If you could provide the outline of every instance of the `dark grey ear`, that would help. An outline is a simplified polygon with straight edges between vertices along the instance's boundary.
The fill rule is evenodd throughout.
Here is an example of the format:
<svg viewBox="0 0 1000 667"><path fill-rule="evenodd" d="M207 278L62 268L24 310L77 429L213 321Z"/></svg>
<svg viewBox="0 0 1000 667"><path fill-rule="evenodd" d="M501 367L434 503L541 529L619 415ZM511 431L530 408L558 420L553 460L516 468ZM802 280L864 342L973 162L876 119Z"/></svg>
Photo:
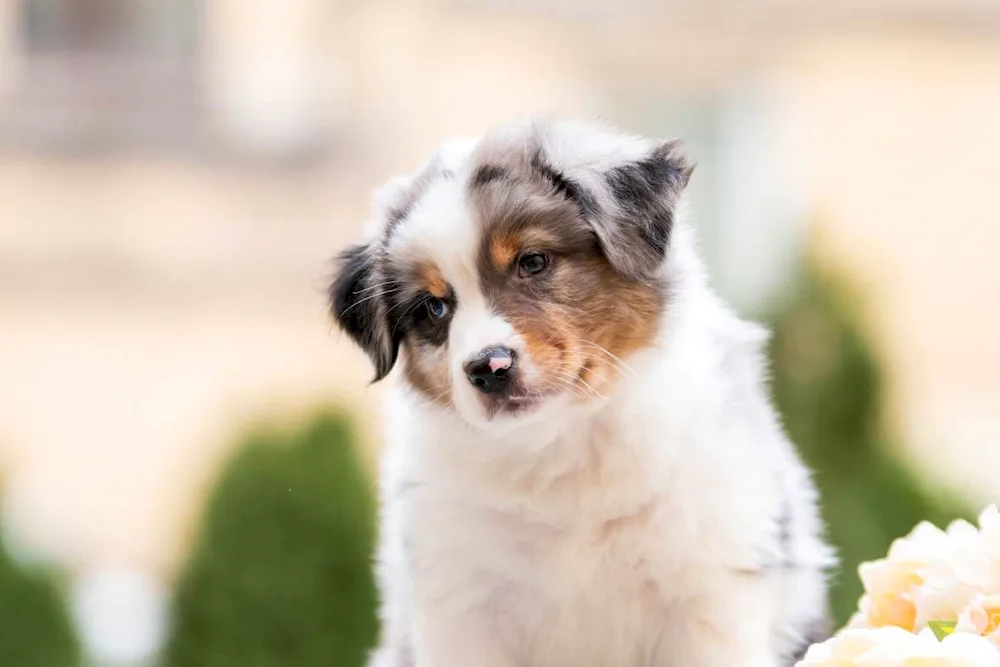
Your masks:
<svg viewBox="0 0 1000 667"><path fill-rule="evenodd" d="M387 314L388 310L384 296L391 287L375 281L375 255L368 245L354 245L338 255L336 272L328 290L330 309L339 326L371 357L376 373L373 383L383 379L391 370L397 359L401 336L390 323Z"/></svg>
<svg viewBox="0 0 1000 667"><path fill-rule="evenodd" d="M607 194L588 217L607 257L614 267L625 276L635 280L646 280L654 276L664 261L674 221L676 204L690 177L695 166L680 152L680 141L670 141L657 146L643 159L610 169L604 176Z"/></svg>

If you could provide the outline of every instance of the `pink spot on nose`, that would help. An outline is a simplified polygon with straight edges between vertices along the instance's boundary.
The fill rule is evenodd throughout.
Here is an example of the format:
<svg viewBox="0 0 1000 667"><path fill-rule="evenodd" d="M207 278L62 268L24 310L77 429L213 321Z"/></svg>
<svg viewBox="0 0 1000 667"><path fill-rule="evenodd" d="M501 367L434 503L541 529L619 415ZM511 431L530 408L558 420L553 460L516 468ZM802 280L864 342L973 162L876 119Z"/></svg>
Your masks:
<svg viewBox="0 0 1000 667"><path fill-rule="evenodd" d="M497 356L489 356L489 365L490 371L495 373L498 369L502 369L506 370L510 368L512 364L512 359L508 356L497 355Z"/></svg>

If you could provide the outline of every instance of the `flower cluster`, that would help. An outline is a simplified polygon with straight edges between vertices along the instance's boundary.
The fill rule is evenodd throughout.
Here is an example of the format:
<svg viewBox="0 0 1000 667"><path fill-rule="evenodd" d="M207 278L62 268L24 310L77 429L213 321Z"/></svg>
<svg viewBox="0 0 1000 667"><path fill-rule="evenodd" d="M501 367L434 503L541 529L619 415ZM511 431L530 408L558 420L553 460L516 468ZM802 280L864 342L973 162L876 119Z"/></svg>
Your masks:
<svg viewBox="0 0 1000 667"><path fill-rule="evenodd" d="M875 629L845 629L828 641L812 646L797 667L1000 667L1000 651L981 637L972 634L954 633L940 641L930 629L916 634L897 627L889 626Z"/></svg>
<svg viewBox="0 0 1000 667"><path fill-rule="evenodd" d="M1000 514L996 507L990 507L980 515L978 528L965 521L955 521L945 531L923 522L907 536L893 543L886 558L863 564L859 569L865 592L857 613L846 628L831 640L810 648L800 667L831 667L868 666L875 667L1000 666Z"/></svg>

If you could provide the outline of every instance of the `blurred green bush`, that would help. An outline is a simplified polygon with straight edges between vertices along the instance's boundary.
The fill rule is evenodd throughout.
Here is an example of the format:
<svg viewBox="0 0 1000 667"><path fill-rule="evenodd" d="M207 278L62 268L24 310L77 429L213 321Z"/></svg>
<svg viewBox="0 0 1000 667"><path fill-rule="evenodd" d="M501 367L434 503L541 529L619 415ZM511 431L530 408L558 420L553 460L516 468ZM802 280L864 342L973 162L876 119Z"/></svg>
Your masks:
<svg viewBox="0 0 1000 667"><path fill-rule="evenodd" d="M16 562L0 539L0 667L77 667L80 663L80 648L56 580L48 573L41 570L25 567Z"/></svg>
<svg viewBox="0 0 1000 667"><path fill-rule="evenodd" d="M261 432L251 436L226 468L211 497L190 560L179 581L174 604L174 627L163 656L167 667L356 667L362 665L377 636L376 594L371 565L375 536L375 503L367 477L357 457L355 438L346 418L327 414L296 433Z"/></svg>
<svg viewBox="0 0 1000 667"><path fill-rule="evenodd" d="M893 455L892 440L884 434L881 398L881 374L877 360L857 325L857 297L841 282L808 265L795 293L771 320L772 389L787 430L816 476L831 542L837 548L841 562L839 574L832 583L832 608L837 622L844 623L856 609L862 589L856 570L861 562L884 556L892 540L907 534L921 519L944 525L955 518L968 517L968 510L952 498L930 489Z"/></svg>

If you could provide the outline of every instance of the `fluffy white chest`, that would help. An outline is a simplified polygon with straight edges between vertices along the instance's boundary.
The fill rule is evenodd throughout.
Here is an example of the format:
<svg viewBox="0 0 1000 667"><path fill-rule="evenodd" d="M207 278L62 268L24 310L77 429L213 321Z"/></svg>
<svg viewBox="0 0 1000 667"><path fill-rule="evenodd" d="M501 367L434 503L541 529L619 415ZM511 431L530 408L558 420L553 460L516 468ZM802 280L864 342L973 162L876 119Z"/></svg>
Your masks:
<svg viewBox="0 0 1000 667"><path fill-rule="evenodd" d="M561 467L545 462L546 476L530 469L510 469L505 476L492 471L487 479L500 480L494 487L484 478L468 484L468 476L449 474L414 489L407 502L408 546L417 604L444 616L471 620L491 629L493 640L518 653L524 664L571 665L575 667L655 664L677 615L687 600L704 595L729 572L754 563L761 522L748 522L723 499L743 491L744 507L760 517L759 503L770 504L771 496L747 485L754 476L732 476L711 466L713 461L688 454L681 463L645 457L620 443L604 440L596 433L597 442L578 441L572 446L592 448L589 454Z"/></svg>
<svg viewBox="0 0 1000 667"><path fill-rule="evenodd" d="M415 594L443 614L476 618L492 627L498 641L520 653L533 664L585 665L646 664L639 656L651 655L661 634L660 623L651 623L650 619L665 619L670 591L662 590L672 561L663 544L649 538L659 532L650 508L641 508L636 514L612 521L581 519L571 525L554 526L499 512L470 512L466 508L449 512L453 527L415 523L412 545Z"/></svg>

